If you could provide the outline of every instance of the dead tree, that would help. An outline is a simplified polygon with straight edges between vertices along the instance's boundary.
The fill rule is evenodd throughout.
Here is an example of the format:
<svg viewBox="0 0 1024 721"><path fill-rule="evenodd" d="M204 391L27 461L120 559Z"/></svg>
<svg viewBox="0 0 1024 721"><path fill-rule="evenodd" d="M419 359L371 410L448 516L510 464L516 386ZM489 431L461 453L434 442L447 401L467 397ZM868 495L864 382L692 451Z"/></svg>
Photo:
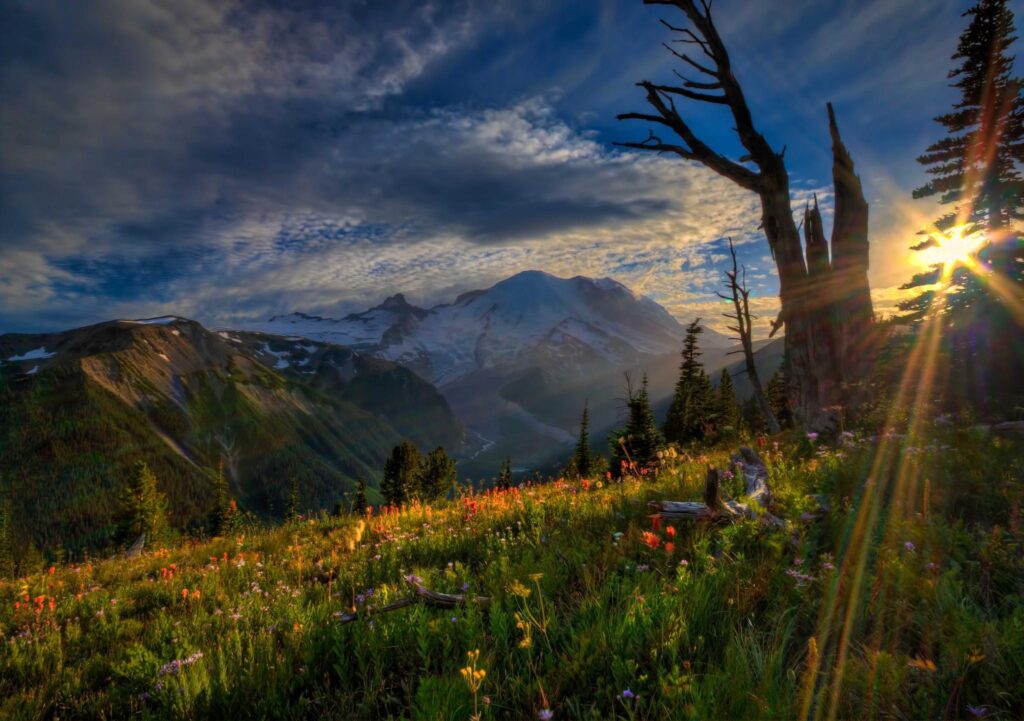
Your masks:
<svg viewBox="0 0 1024 721"><path fill-rule="evenodd" d="M704 502L680 501L656 501L649 503L649 507L657 518L668 520L697 521L711 523L729 523L745 518L760 518L776 527L784 527L784 521L768 512L770 493L767 481L769 474L764 463L755 451L745 447L739 449L731 458L734 467L744 480L744 493L747 503L729 499L723 500L720 485L720 472L715 468L709 466L706 477Z"/></svg>
<svg viewBox="0 0 1024 721"><path fill-rule="evenodd" d="M339 615L337 619L340 624L352 623L362 618L370 618L374 615L386 613L410 606L419 602L435 608L454 608L471 604L482 606L487 606L491 599L484 596L469 596L465 594L447 594L428 589L412 581L407 581L414 595L403 597L383 606L368 606L362 614L353 612Z"/></svg>
<svg viewBox="0 0 1024 721"><path fill-rule="evenodd" d="M674 154L686 160L696 161L759 196L762 209L762 226L777 266L780 283L781 312L775 328L785 325L786 355L793 381L792 403L799 421L808 429L825 432L837 428L838 408L847 403L846 390L859 384L864 370L865 345L874 320L867 278L868 248L868 207L851 158L842 142L831 106L827 107L833 147L833 179L836 199L830 262L818 214L816 229L807 228L808 255L826 263L806 262L799 232L792 213L788 173L784 161L785 147L777 153L756 128L742 89L733 72L730 57L714 23L709 0L644 0L645 4L676 6L689 21L689 27L677 27L662 19L662 24L679 36L676 42L696 48L697 59L668 45L664 46L700 79L694 80L676 71L680 85L663 85L648 81L639 83L653 112L621 114L618 119L642 120L664 127L682 142L665 142L652 131L646 140L618 145L648 151ZM677 108L676 99L724 106L731 114L737 138L747 152L737 160L726 157L699 138Z"/></svg>
<svg viewBox="0 0 1024 721"><path fill-rule="evenodd" d="M737 257L731 237L729 247L732 263L732 271L726 271L727 285L730 291L728 296L716 291L718 296L733 303L735 314L724 313L726 317L736 321L736 326L729 326L729 330L736 332L741 345L741 351L732 351L729 353L743 352L745 362L745 369L753 390L753 395L770 434L780 433L780 426L766 398L755 363L752 335L752 317L749 307L750 292L746 283L746 268L738 266Z"/></svg>

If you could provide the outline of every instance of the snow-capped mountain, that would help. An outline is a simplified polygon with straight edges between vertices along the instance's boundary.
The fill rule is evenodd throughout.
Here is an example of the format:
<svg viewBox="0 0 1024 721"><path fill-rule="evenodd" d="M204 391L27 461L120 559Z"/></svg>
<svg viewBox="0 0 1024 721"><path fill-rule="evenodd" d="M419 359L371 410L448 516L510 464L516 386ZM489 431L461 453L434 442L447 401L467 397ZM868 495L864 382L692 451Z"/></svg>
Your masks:
<svg viewBox="0 0 1024 721"><path fill-rule="evenodd" d="M644 358L678 352L685 328L655 301L637 295L616 280L578 277L564 279L539 271L526 271L504 280L486 290L464 293L453 302L427 310L410 305L400 293L367 311L335 319L297 313L275 317L259 327L266 332L303 337L372 350L380 357L406 364L440 387L449 386L476 372L491 369L542 366L555 373L582 373L640 363ZM706 329L701 341L705 348L721 348L731 344L724 336Z"/></svg>

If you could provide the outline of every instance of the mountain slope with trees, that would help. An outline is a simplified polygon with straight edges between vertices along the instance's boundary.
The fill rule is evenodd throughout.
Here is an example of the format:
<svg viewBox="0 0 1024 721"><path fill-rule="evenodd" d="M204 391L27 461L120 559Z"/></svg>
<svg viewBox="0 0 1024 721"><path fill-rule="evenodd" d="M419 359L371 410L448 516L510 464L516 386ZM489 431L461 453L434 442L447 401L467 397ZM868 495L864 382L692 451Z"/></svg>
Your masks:
<svg viewBox="0 0 1024 721"><path fill-rule="evenodd" d="M4 362L0 384L0 448L4 457L3 490L9 501L12 536L24 552L29 545L49 551L59 547L74 555L124 540L128 520L122 492L136 478L136 463L144 461L155 474L160 492L166 497L168 522L176 528L202 528L226 491L217 481L222 467L228 493L244 510L279 518L288 506L288 489L294 484L300 509L328 508L351 491L357 478L376 479L390 449L411 434L417 442L457 449L463 429L435 389L408 370L379 359L363 359L349 350L323 344L297 344L269 337L212 333L193 321L171 318L148 323L115 321L64 333L41 336L9 335L0 337L0 358L33 358Z"/></svg>

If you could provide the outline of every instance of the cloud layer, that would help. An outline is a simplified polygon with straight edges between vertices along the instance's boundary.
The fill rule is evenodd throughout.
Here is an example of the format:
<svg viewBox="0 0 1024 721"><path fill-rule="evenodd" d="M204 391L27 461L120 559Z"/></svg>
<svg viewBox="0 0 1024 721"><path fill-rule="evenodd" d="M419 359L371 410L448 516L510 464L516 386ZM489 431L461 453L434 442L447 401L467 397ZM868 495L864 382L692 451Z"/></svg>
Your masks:
<svg viewBox="0 0 1024 721"><path fill-rule="evenodd" d="M532 267L566 275L611 275L658 300L683 318L715 310L726 236L736 240L766 310L777 287L770 258L759 235L757 199L706 170L672 159L617 152L608 141L644 131L640 128L610 127L614 111L637 106L632 80L668 69L655 14L630 0L556 8L541 0L522 0L515 8L472 0L98 0L90 3L10 3L0 10L0 332L64 327L113 317L175 312L220 325L296 309L330 312L358 309L405 290L417 302L447 301L454 294ZM737 37L737 60L765 83L751 83L751 101L770 134L790 141L796 204L816 190L827 200L827 138L820 119L819 84L843 82L840 96L854 110L879 73L837 74L843 58L905 29L906 46L885 57L864 58L898 85L912 57L906 47L929 47L949 28L913 8L839 0L826 12L815 2L800 2L800 13L749 3L719 14L726 39ZM728 149L729 123L701 109L694 120L713 141ZM894 242L902 242L890 228L907 221L899 206L873 197ZM888 193L900 184L888 174L872 186L872 155L861 167L872 188ZM796 48L815 61L793 67L777 46ZM848 142L857 147L860 110L850 116ZM843 43L823 45L814 23Z"/></svg>

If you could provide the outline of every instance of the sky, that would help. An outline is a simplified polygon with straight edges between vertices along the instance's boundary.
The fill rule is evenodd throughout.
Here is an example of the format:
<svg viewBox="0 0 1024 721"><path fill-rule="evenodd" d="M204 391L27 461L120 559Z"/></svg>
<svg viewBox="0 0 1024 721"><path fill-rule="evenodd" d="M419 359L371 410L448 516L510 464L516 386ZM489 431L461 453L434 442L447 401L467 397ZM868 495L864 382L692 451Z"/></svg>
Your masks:
<svg viewBox="0 0 1024 721"><path fill-rule="evenodd" d="M658 18L681 24L679 11L631 0L339 0L327 3L298 0L6 0L0 14L0 332L57 330L115 318L178 314L221 328L296 310L337 316L371 307L396 291L426 307L524 270L613 278L658 301L683 322L699 315L715 327L725 324L718 298L729 237L737 243L764 327L777 311L777 279L759 223L758 198L693 163L619 148L612 143L645 138L643 123L616 121L616 113L646 109L637 80L670 81L677 64L660 43L673 39ZM911 191L925 179L915 159L941 132L932 117L947 110L954 98L946 77L968 3L951 0L717 0L713 12L760 130L786 156L796 209L817 192L829 221L831 158L825 103L831 100L871 205L871 280L879 310L891 309L899 287L916 269L908 262L914 231L937 213L928 201L911 201ZM739 158L730 120L723 109L686 102L683 113L708 144ZM1020 17L1024 0L1010 4Z"/></svg>

